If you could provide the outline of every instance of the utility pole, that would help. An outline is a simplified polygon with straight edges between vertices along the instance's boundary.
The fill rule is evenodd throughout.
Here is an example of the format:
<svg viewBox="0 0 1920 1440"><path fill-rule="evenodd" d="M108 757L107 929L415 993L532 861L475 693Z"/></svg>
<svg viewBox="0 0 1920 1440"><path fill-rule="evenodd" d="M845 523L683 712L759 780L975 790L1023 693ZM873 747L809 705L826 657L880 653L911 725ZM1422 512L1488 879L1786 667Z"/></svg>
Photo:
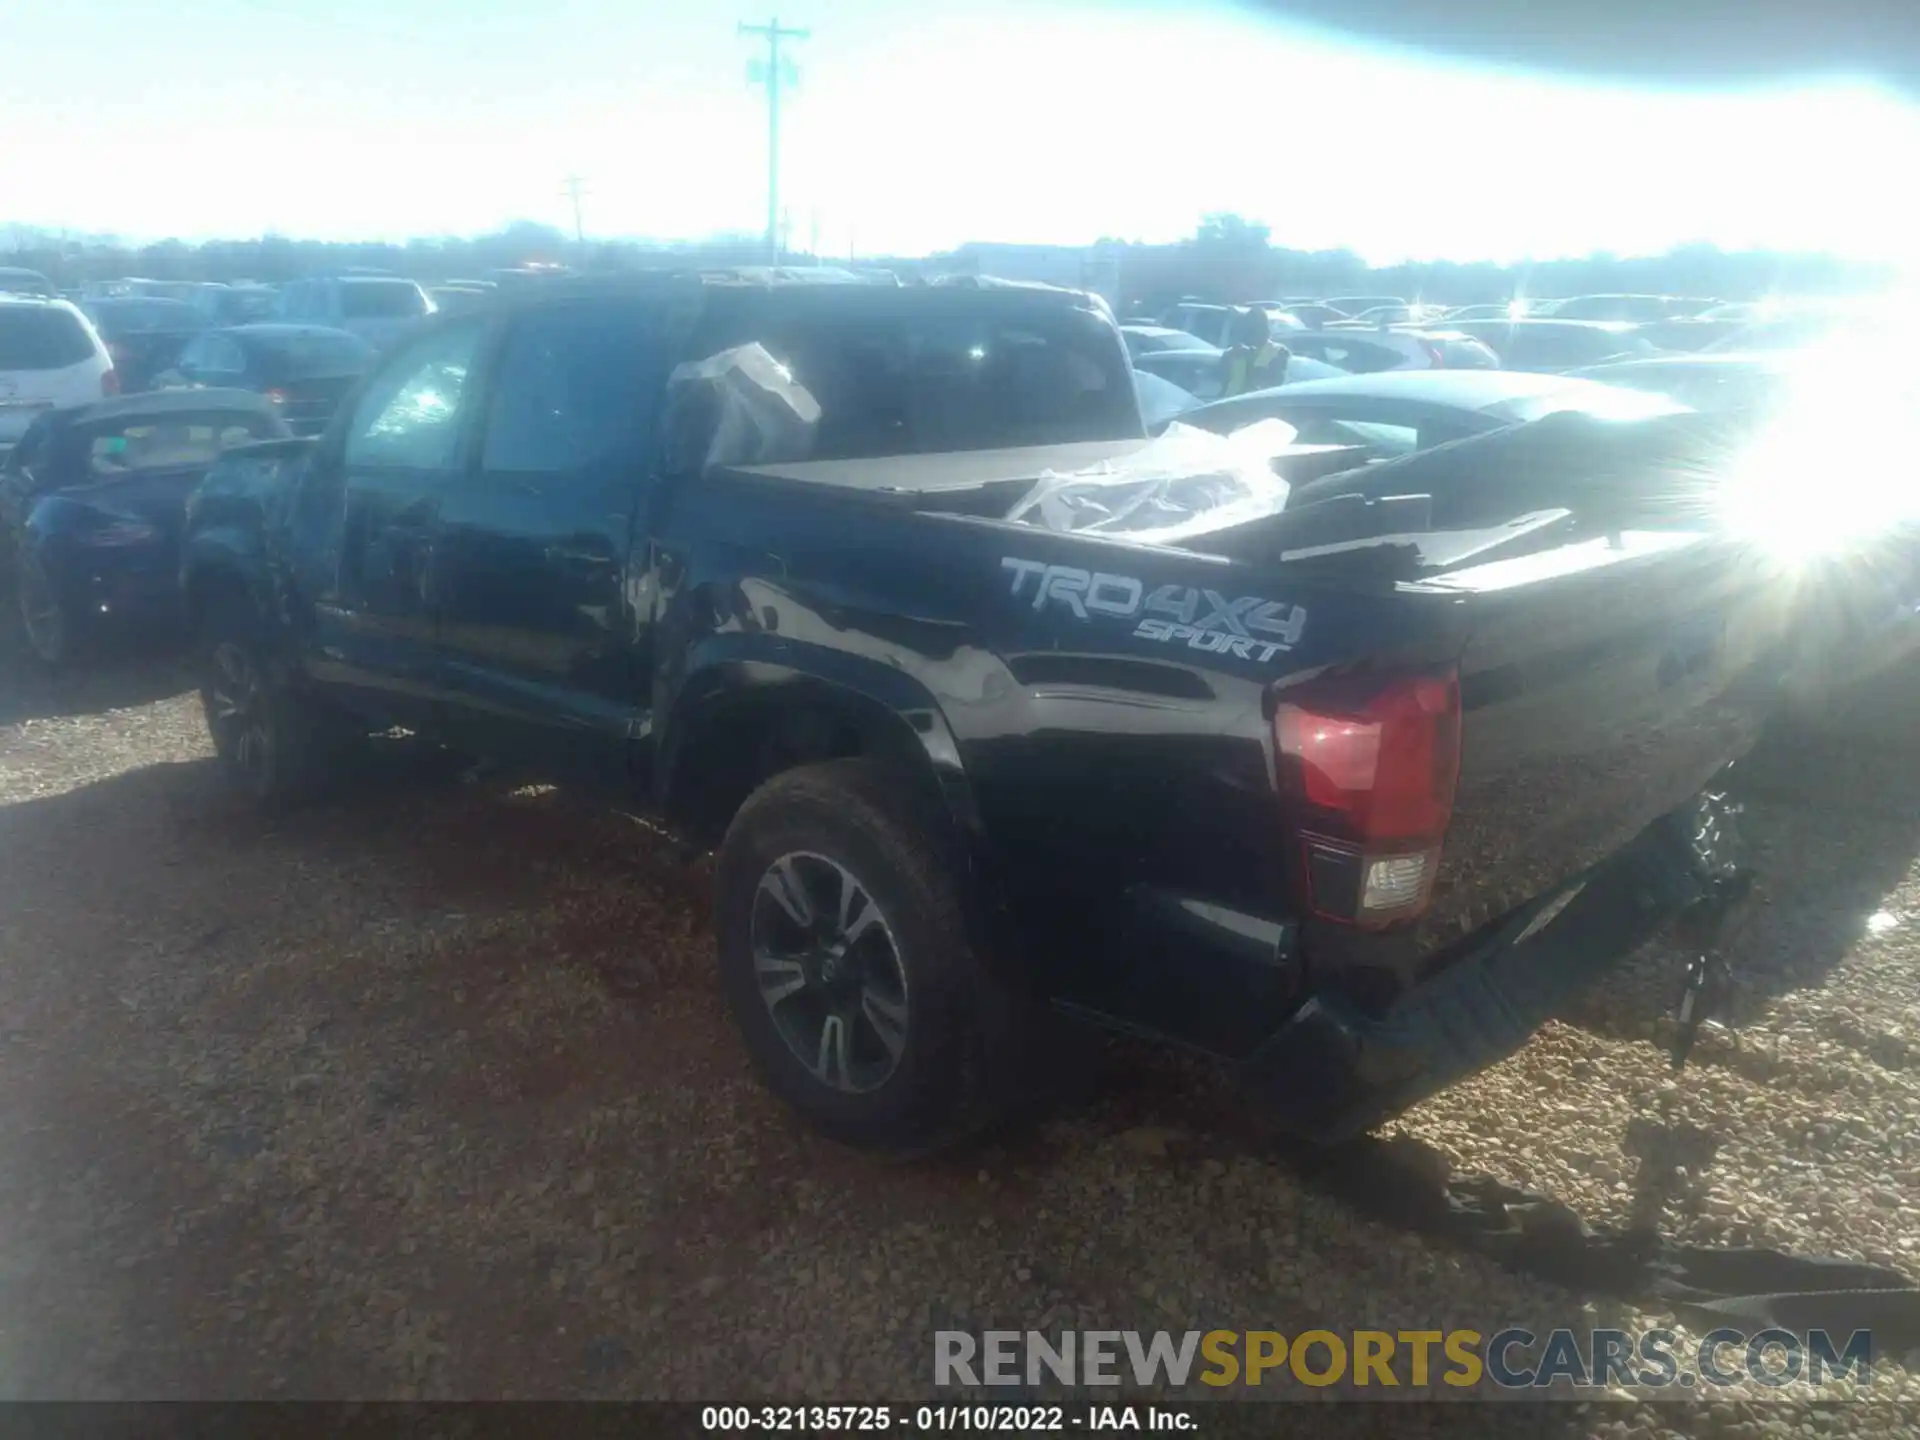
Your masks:
<svg viewBox="0 0 1920 1440"><path fill-rule="evenodd" d="M780 91L798 75L791 62L782 62L781 41L809 39L808 30L782 27L776 17L763 26L738 22L738 34L761 36L767 43L767 57L764 63L764 76L760 75L761 61L750 66L750 77L764 80L768 111L768 203L767 242L771 263L779 264L783 247L783 240L778 186L779 176Z"/></svg>
<svg viewBox="0 0 1920 1440"><path fill-rule="evenodd" d="M569 175L564 183L563 192L571 202L577 246L584 250L584 231L582 213L582 198L585 193L583 180L578 175Z"/></svg>

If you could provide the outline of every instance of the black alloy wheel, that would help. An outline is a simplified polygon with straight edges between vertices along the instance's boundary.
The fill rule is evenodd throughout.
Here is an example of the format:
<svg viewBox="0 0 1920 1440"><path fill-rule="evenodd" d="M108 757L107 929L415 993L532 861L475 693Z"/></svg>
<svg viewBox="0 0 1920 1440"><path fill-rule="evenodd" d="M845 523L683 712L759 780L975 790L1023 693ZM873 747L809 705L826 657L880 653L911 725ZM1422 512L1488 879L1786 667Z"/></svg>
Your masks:
<svg viewBox="0 0 1920 1440"><path fill-rule="evenodd" d="M277 755L271 704L266 682L247 646L228 638L214 643L208 653L203 695L206 718L216 751L251 793L263 796L272 789Z"/></svg>
<svg viewBox="0 0 1920 1440"><path fill-rule="evenodd" d="M907 1045L910 1015L907 977L893 933L872 894L847 867L822 855L799 851L780 856L767 869L756 886L750 928L753 958L760 996L775 1026L796 1059L825 1087L856 1094L877 1090L891 1078Z"/></svg>
<svg viewBox="0 0 1920 1440"><path fill-rule="evenodd" d="M924 1154L979 1131L1029 1099L1038 1013L1028 994L978 949L986 926L968 887L968 861L937 792L911 769L870 759L846 758L800 766L767 780L735 814L721 846L715 884L715 927L722 991L755 1066L767 1086L826 1135L901 1154Z"/></svg>

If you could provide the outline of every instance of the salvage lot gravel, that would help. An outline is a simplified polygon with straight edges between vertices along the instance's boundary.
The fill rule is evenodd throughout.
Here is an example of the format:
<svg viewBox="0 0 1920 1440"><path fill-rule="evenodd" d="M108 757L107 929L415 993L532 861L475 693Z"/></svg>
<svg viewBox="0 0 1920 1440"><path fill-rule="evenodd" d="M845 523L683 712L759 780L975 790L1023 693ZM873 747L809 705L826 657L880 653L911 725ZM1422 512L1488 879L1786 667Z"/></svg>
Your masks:
<svg viewBox="0 0 1920 1440"><path fill-rule="evenodd" d="M224 795L179 672L159 661L48 683L4 660L0 675L0 1397L925 1397L935 1328L1428 1328L1670 1323L1671 1317L1592 1301L1363 1220L1301 1183L1263 1147L1257 1114L1204 1069L1115 1046L1097 1094L963 1155L909 1164L879 1162L814 1138L756 1086L720 1006L708 951L706 873L629 821L399 755L325 803L269 823ZM1621 1223L1653 1204L1631 1137L1648 1116L1700 1145L1664 1197L1661 1225L1682 1240L1769 1245L1920 1270L1920 736L1884 735L1778 747L1758 762L1751 826L1768 879L1739 953L1748 969L1739 1033L1710 1039L1677 1085L1658 1046L1678 959L1657 947L1506 1064L1420 1109L1401 1127L1457 1165L1566 1200L1594 1222ZM1920 1396L1915 1377L1883 1356L1868 1402L1815 1413L1767 1397L1554 1412L1525 1433L1887 1433L1892 1396Z"/></svg>

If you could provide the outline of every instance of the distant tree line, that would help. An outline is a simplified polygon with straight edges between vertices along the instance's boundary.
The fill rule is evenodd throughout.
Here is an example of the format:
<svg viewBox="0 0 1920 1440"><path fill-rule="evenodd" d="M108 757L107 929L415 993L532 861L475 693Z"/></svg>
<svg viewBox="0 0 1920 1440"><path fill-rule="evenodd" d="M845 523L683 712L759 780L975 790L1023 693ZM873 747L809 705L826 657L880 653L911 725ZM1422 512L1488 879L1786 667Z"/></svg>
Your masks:
<svg viewBox="0 0 1920 1440"><path fill-rule="evenodd" d="M1747 300L1772 293L1818 295L1875 289L1891 280L1891 271L1817 254L1727 252L1706 244L1684 245L1660 255L1622 257L1604 253L1508 266L1485 262L1434 261L1375 267L1350 250L1304 251L1274 245L1268 226L1226 213L1207 216L1191 239L1161 246L1104 239L1086 252L1105 274L1117 271L1122 306L1159 306L1189 295L1219 301L1378 293L1455 305L1615 291L1685 294ZM767 258L758 236L725 236L686 245L624 240L577 244L554 227L522 221L474 238L416 238L401 244L307 240L275 235L189 244L175 239L135 246L104 237L64 235L20 226L0 227L0 263L37 269L63 287L133 275L159 279L275 282L352 267L381 268L429 282L485 275L486 271L534 262L562 262L587 270L614 270L683 263L707 265L759 264ZM860 264L892 268L906 278L927 278L949 268L950 257L871 257ZM812 257L794 254L787 263L808 264Z"/></svg>
<svg viewBox="0 0 1920 1440"><path fill-rule="evenodd" d="M1453 305L1505 302L1522 295L1543 298L1596 293L1649 293L1753 299L1771 294L1814 295L1850 293L1880 288L1892 280L1891 268L1858 265L1829 255L1723 251L1708 244L1687 244L1659 255L1622 257L1605 253L1507 266L1486 262L1433 261L1374 267L1349 250L1304 252L1272 245L1268 227L1228 214L1207 215L1195 236L1179 244L1147 247L1103 241L1118 258L1125 301L1154 306L1188 295L1223 301L1378 293Z"/></svg>
<svg viewBox="0 0 1920 1440"><path fill-rule="evenodd" d="M692 256L704 264L744 264L764 261L764 244L756 237L721 237L694 247L656 246L630 241L576 243L551 226L517 221L496 232L474 237L422 237L399 243L323 241L272 235L242 240L214 240L195 244L173 239L135 246L106 237L68 236L16 226L0 230L0 264L24 266L47 275L61 288L132 276L162 280L247 281L274 283L356 267L387 270L426 282L480 277L490 270L541 262L598 270L673 263Z"/></svg>

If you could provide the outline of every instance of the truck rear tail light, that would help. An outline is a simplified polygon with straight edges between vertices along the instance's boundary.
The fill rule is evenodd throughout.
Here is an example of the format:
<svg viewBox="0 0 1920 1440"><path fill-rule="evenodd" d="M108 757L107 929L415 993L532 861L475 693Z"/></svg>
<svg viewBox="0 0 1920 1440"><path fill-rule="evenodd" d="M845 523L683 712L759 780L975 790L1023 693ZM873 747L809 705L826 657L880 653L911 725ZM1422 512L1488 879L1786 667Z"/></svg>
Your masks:
<svg viewBox="0 0 1920 1440"><path fill-rule="evenodd" d="M102 396L108 398L121 394L121 380L118 370L111 365L101 375L101 390Z"/></svg>
<svg viewBox="0 0 1920 1440"><path fill-rule="evenodd" d="M1411 918L1424 909L1437 876L1446 829L1450 821L1460 759L1460 705L1457 675L1451 670L1436 674L1323 678L1287 691L1273 717L1279 787L1301 849L1303 899L1317 915L1350 924L1375 927Z"/></svg>
<svg viewBox="0 0 1920 1440"><path fill-rule="evenodd" d="M1430 342L1423 342L1433 368L1446 368L1446 356L1443 348Z"/></svg>

